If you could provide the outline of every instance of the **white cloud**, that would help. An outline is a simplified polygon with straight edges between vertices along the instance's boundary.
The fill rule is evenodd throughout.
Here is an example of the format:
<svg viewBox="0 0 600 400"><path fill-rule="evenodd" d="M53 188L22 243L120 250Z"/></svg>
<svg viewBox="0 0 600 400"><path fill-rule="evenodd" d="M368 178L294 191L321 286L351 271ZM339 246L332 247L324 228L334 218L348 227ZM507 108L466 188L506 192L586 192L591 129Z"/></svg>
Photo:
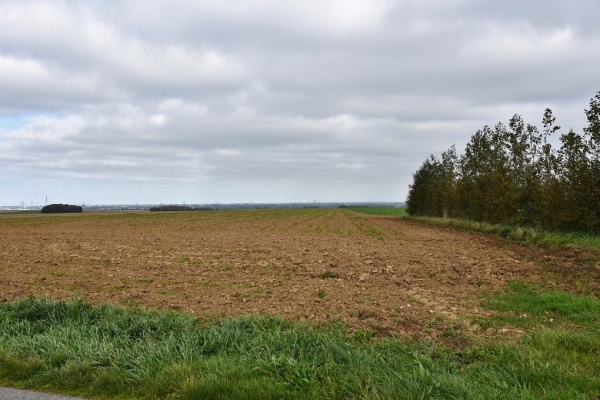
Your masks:
<svg viewBox="0 0 600 400"><path fill-rule="evenodd" d="M214 152L218 155L229 157L232 157L239 156L242 154L239 150L233 149L218 149Z"/></svg>
<svg viewBox="0 0 600 400"><path fill-rule="evenodd" d="M323 31L327 34L343 35L348 33L353 34L361 33L377 27L385 17L388 10L392 2L384 0L330 0L328 1L305 1L294 4L291 8L290 19L294 18L300 14L300 18L304 20L306 26L312 26Z"/></svg>
<svg viewBox="0 0 600 400"><path fill-rule="evenodd" d="M154 114L156 115L151 116L149 120L150 124L153 125L157 127L162 127L166 124L167 120L167 116L163 114Z"/></svg>

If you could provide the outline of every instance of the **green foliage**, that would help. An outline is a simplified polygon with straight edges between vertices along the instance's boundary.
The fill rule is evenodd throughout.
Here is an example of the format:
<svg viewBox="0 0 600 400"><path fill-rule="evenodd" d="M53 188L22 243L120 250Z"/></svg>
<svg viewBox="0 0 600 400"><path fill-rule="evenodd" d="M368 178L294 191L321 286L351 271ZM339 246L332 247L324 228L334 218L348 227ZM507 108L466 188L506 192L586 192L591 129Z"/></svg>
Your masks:
<svg viewBox="0 0 600 400"><path fill-rule="evenodd" d="M500 122L493 128L486 126L474 134L461 157L456 156L454 147L443 153L440 161L432 154L414 174L407 199L408 213L413 216L424 216L462 218L497 224L519 225L554 231L577 231L600 234L600 127L600 91L590 102L590 108L585 111L589 123L582 136L571 130L559 137L561 146L558 150L553 149L548 139L561 128L554 125L555 119L551 110L546 109L543 118L543 128L541 132L535 126L525 123L519 115L512 116L507 127Z"/></svg>
<svg viewBox="0 0 600 400"><path fill-rule="evenodd" d="M277 318L257 317L229 318L218 324L203 324L190 317L173 313L125 310L109 306L92 306L79 301L59 302L31 298L23 301L0 305L0 383L25 387L54 390L83 396L133 398L178 398L187 399L210 398L293 398L335 399L362 398L409 399L420 398L452 398L563 399L592 398L600 393L600 367L596 361L599 347L598 332L593 330L585 335L563 331L535 331L518 343L482 343L456 352L441 345L408 344L395 338L378 339L361 331L350 335L343 326L333 325L318 328ZM589 316L578 317L578 311L594 302L578 304L577 298L568 298L568 305L562 308L553 293L538 312L557 307L557 312L577 323L589 324ZM497 304L509 304L507 309L516 309L516 303L500 296Z"/></svg>
<svg viewBox="0 0 600 400"><path fill-rule="evenodd" d="M410 215L419 215L442 216L443 211L441 203L441 189L443 178L443 167L440 161L432 155L424 161L420 168L413 175L413 182L409 189L409 195L407 201L407 210Z"/></svg>

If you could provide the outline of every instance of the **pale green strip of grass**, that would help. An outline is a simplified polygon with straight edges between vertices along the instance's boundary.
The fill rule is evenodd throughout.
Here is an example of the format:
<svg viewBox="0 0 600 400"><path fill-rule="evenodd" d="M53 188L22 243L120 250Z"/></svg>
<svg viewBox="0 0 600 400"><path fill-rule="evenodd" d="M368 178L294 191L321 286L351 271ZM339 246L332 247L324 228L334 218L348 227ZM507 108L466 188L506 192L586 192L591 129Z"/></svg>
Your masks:
<svg viewBox="0 0 600 400"><path fill-rule="evenodd" d="M0 211L0 215L18 215L37 214L41 214L41 211L39 210L7 210L9 211L2 210L4 211Z"/></svg>
<svg viewBox="0 0 600 400"><path fill-rule="evenodd" d="M598 357L599 340L597 332L585 335L560 331L544 330L527 336L519 343L483 343L457 352L438 344L409 343L395 338L380 339L365 332L350 334L340 325L316 327L272 317L229 318L218 324L205 324L185 315L152 311L119 309L111 306L92 306L80 301L60 302L32 298L0 306L0 383L98 398L263 399L279 398L338 399L364 398L395 399L591 399L600 393L600 366L589 361ZM499 303L512 304L499 297Z"/></svg>
<svg viewBox="0 0 600 400"><path fill-rule="evenodd" d="M450 218L424 217L415 217L408 214L405 207L398 208L388 207L355 207L346 209L366 214L385 215L400 217L432 224L450 226L473 231L498 235L515 241L532 245L537 245L546 247L569 246L600 250L600 236L577 232L549 232L527 227L513 226L505 224L493 224L469 220Z"/></svg>
<svg viewBox="0 0 600 400"><path fill-rule="evenodd" d="M576 232L548 232L537 229L526 227L513 226L504 224L491 224L483 222L468 220L448 218L426 217L417 217L407 216L408 219L433 224L450 226L473 231L498 235L511 240L531 245L536 245L546 247L571 246L600 250L600 236Z"/></svg>
<svg viewBox="0 0 600 400"><path fill-rule="evenodd" d="M385 215L399 217L403 217L408 216L407 212L405 207L348 207L343 209L345 209L361 213L368 214L381 215Z"/></svg>

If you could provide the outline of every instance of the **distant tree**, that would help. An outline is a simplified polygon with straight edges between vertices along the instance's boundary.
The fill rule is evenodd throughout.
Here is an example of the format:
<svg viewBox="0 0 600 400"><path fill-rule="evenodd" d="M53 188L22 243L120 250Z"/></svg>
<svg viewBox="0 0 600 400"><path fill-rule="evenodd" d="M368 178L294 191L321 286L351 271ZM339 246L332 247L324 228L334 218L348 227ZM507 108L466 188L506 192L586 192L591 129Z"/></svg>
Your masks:
<svg viewBox="0 0 600 400"><path fill-rule="evenodd" d="M81 213L83 210L81 206L72 205L64 204L49 204L51 205L47 205L41 209L41 213Z"/></svg>

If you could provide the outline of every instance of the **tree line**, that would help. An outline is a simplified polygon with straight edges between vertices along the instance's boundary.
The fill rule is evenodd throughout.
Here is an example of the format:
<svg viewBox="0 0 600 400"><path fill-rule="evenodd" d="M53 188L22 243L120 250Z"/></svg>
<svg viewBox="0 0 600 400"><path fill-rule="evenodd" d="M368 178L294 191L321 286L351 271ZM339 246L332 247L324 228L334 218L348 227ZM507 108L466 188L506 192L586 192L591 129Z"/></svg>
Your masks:
<svg viewBox="0 0 600 400"><path fill-rule="evenodd" d="M407 210L410 215L461 218L485 222L527 226L554 231L577 231L600 234L600 91L590 100L589 107L585 112L588 124L580 135L572 130L559 135L560 147L555 149L548 140L560 130L552 111L547 108L543 115L541 132L536 126L525 123L520 115L514 115L506 125L500 122L493 127L485 126L474 134L462 154L458 155L454 145L438 157L430 155L413 175L407 199Z"/></svg>

